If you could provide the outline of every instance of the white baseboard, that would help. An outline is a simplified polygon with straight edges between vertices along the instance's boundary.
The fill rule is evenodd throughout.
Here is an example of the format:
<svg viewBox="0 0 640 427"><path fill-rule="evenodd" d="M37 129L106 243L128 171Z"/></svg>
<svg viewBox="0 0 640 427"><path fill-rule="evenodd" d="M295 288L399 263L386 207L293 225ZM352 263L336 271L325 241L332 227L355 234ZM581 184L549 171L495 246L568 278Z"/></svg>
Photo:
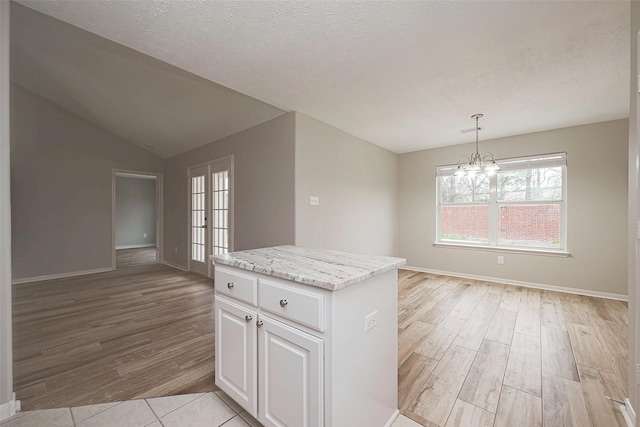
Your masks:
<svg viewBox="0 0 640 427"><path fill-rule="evenodd" d="M625 405L621 405L620 408L625 420L628 427L635 427L636 425L636 417L635 412L628 398L625 398Z"/></svg>
<svg viewBox="0 0 640 427"><path fill-rule="evenodd" d="M386 422L384 427L391 427L394 423L400 414L399 410L397 408L392 415L387 422Z"/></svg>
<svg viewBox="0 0 640 427"><path fill-rule="evenodd" d="M156 247L156 243L147 243L143 244L125 245L115 246L115 250L122 249L128 249L143 248Z"/></svg>
<svg viewBox="0 0 640 427"><path fill-rule="evenodd" d="M114 270L110 267L104 268L72 272L40 276L17 279L12 280L12 284L18 284L48 280L64 278L91 274L108 272Z"/></svg>
<svg viewBox="0 0 640 427"><path fill-rule="evenodd" d="M446 271L409 266L405 265L400 268L402 269L456 277L485 281L537 289L547 290L572 294L609 299L623 301L628 301L628 296L626 295L581 289L564 287L552 285L506 279L493 277L482 276L460 273Z"/></svg>
<svg viewBox="0 0 640 427"><path fill-rule="evenodd" d="M4 421L15 415L16 413L20 411L20 401L16 399L15 393L13 393L12 400L6 403L0 405L0 422Z"/></svg>
<svg viewBox="0 0 640 427"><path fill-rule="evenodd" d="M188 271L186 268L177 264L172 263L168 261L164 260L163 262L162 260L162 264L184 271Z"/></svg>

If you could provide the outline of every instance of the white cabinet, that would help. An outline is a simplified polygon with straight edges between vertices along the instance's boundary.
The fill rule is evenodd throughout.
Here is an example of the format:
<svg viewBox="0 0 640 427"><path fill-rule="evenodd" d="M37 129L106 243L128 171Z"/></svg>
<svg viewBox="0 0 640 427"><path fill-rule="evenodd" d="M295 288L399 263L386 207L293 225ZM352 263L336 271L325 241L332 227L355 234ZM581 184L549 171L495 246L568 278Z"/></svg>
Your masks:
<svg viewBox="0 0 640 427"><path fill-rule="evenodd" d="M397 403L397 269L392 270L337 291L332 291L238 268L215 265L216 355L215 384L266 427L389 427L398 414ZM364 317L375 311L379 323L369 331L364 330Z"/></svg>
<svg viewBox="0 0 640 427"><path fill-rule="evenodd" d="M322 371L323 341L318 338L265 316L261 316L262 324L258 334L259 340L258 363L259 377L259 414L258 419L264 426L271 427L297 426L302 427L322 427Z"/></svg>
<svg viewBox="0 0 640 427"><path fill-rule="evenodd" d="M218 268L215 273L215 287L216 293L229 296L253 306L257 306L257 277L238 272L234 272Z"/></svg>
<svg viewBox="0 0 640 427"><path fill-rule="evenodd" d="M216 315L215 324L215 376L216 384L255 417L257 412L257 389L256 385L257 375L257 334L255 321L257 317L256 311L248 309L225 298L215 296Z"/></svg>
<svg viewBox="0 0 640 427"><path fill-rule="evenodd" d="M264 310L274 315L282 317L320 332L324 332L324 322L325 318L324 307L325 295L312 287L306 286L307 289L277 282L273 280L265 279L260 279L260 307Z"/></svg>
<svg viewBox="0 0 640 427"><path fill-rule="evenodd" d="M309 334L245 307L225 297L216 295L216 317L215 343L216 349L216 384L253 416L265 426L282 427L290 426L309 427L322 427L322 340Z"/></svg>

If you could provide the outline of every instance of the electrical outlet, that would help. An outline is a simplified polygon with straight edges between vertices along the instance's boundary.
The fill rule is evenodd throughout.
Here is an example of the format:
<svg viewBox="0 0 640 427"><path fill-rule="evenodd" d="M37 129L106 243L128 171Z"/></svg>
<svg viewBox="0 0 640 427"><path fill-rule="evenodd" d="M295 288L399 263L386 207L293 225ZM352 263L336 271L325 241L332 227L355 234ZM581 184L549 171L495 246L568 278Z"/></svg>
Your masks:
<svg viewBox="0 0 640 427"><path fill-rule="evenodd" d="M176 245L174 249L175 254L179 253L178 252L178 248Z"/></svg>
<svg viewBox="0 0 640 427"><path fill-rule="evenodd" d="M313 206L318 206L319 204L319 197L317 196L310 196L310 205Z"/></svg>
<svg viewBox="0 0 640 427"><path fill-rule="evenodd" d="M504 263L504 256L498 256L498 264L503 265Z"/></svg>
<svg viewBox="0 0 640 427"><path fill-rule="evenodd" d="M144 233L143 236L145 238L147 238L148 234L147 236L147 233Z"/></svg>
<svg viewBox="0 0 640 427"><path fill-rule="evenodd" d="M377 325L377 311L375 311L365 316L365 321L364 332L367 332L371 329Z"/></svg>

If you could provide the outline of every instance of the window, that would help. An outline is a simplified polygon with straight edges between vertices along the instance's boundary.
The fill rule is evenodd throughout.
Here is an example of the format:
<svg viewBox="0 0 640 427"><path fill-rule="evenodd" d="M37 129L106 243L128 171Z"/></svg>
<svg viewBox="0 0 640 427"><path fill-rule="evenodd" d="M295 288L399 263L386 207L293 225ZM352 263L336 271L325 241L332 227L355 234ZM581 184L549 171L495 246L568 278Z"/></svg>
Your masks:
<svg viewBox="0 0 640 427"><path fill-rule="evenodd" d="M456 166L437 167L437 188L438 200L437 223L437 243L444 243L481 246L559 251L566 251L566 153L509 159L497 161L501 169L500 173L491 176L480 174L469 177L455 177Z"/></svg>

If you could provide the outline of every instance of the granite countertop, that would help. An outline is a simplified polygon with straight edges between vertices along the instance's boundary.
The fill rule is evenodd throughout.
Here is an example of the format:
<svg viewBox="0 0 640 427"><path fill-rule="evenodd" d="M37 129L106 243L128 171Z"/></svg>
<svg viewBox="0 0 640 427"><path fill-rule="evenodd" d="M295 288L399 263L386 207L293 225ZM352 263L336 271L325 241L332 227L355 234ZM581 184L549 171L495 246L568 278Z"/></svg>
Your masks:
<svg viewBox="0 0 640 427"><path fill-rule="evenodd" d="M311 249L294 246L279 246L266 248L234 252L210 257L215 264L222 264L326 289L334 291L339 290L401 266L405 264L406 260L401 258L354 254L338 251Z"/></svg>

